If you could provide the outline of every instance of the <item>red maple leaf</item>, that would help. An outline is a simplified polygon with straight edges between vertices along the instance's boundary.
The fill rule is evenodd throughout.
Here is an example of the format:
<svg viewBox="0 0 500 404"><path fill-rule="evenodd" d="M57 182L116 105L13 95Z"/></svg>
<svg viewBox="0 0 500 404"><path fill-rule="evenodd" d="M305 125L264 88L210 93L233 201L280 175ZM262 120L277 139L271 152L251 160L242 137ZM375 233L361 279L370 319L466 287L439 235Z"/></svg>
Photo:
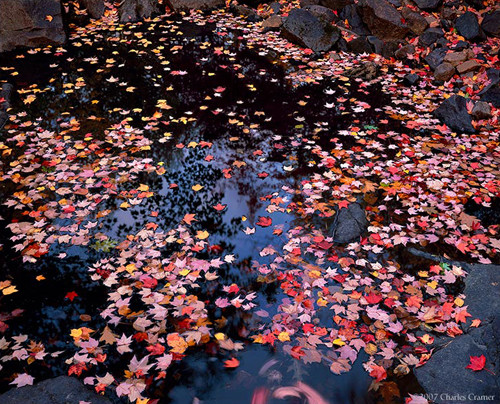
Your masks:
<svg viewBox="0 0 500 404"><path fill-rule="evenodd" d="M484 369L485 365L486 359L484 355L480 355L482 356L470 356L470 364L466 366L466 369L470 369L474 371L480 371Z"/></svg>
<svg viewBox="0 0 500 404"><path fill-rule="evenodd" d="M234 358L229 359L224 362L224 367L229 368L234 368L238 367L240 363L238 359Z"/></svg>
<svg viewBox="0 0 500 404"><path fill-rule="evenodd" d="M258 225L262 227L267 227L271 225L272 223L272 219L269 217L259 217L259 219L256 223L256 225Z"/></svg>
<svg viewBox="0 0 500 404"><path fill-rule="evenodd" d="M73 299L79 296L78 295L75 291L70 291L72 292L68 292L65 296L65 298L69 299L71 301L75 300Z"/></svg>

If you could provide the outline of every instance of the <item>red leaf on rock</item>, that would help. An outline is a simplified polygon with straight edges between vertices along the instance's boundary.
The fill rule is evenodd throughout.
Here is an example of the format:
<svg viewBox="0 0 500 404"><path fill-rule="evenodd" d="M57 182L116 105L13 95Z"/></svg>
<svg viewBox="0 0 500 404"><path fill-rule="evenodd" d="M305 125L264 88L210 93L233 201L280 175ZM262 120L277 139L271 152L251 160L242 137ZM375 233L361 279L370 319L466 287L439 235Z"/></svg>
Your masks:
<svg viewBox="0 0 500 404"><path fill-rule="evenodd" d="M466 366L466 369L470 369L474 371L480 371L484 369L485 365L486 359L484 355L480 355L482 356L470 356L470 364Z"/></svg>

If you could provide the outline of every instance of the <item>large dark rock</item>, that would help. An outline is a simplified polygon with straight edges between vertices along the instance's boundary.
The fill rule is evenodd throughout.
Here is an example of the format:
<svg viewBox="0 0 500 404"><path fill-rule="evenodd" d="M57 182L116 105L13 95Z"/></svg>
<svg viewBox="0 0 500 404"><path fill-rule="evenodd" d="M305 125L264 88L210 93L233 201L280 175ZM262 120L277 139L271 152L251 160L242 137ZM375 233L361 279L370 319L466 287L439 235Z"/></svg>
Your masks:
<svg viewBox="0 0 500 404"><path fill-rule="evenodd" d="M372 53L373 50L370 44L366 38L361 36L359 37L354 39L349 42L347 42L347 49L351 52L356 54L369 53L367 54Z"/></svg>
<svg viewBox="0 0 500 404"><path fill-rule="evenodd" d="M0 403L5 404L77 404L82 401L90 402L93 404L111 404L110 400L95 393L86 387L80 382L77 379L65 376L61 376L56 378L43 381L32 386L27 386L17 389L13 389L0 396Z"/></svg>
<svg viewBox="0 0 500 404"><path fill-rule="evenodd" d="M178 11L195 9L210 9L219 7L225 5L225 0L167 0L167 3L172 10L176 12ZM249 5L253 6L253 4L249 4Z"/></svg>
<svg viewBox="0 0 500 404"><path fill-rule="evenodd" d="M463 96L454 95L447 99L434 111L434 115L443 122L450 128L456 131L468 133L474 133L475 129L472 125L472 121L471 117L468 113L466 105L466 100Z"/></svg>
<svg viewBox="0 0 500 404"><path fill-rule="evenodd" d="M432 70L435 70L444 60L447 50L446 48L437 48L428 54L424 59L429 66L430 66Z"/></svg>
<svg viewBox="0 0 500 404"><path fill-rule="evenodd" d="M347 207L339 210L336 214L332 229L332 234L333 240L337 243L346 243L354 241L357 239L366 231L368 224L364 209L357 203L350 203Z"/></svg>
<svg viewBox="0 0 500 404"><path fill-rule="evenodd" d="M361 14L362 19L374 35L384 40L401 39L405 37L409 31L408 26L402 22L404 20L402 16L393 5L384 0L361 0L358 4Z"/></svg>
<svg viewBox="0 0 500 404"><path fill-rule="evenodd" d="M340 37L340 31L335 27L326 23L308 11L303 9L295 9L291 10L282 27L282 35L291 41L304 47L309 48L315 52L321 52L330 50L336 44Z"/></svg>
<svg viewBox="0 0 500 404"><path fill-rule="evenodd" d="M119 16L121 22L135 22L143 19L152 17L155 14L159 12L158 4L156 0L123 0L119 8Z"/></svg>
<svg viewBox="0 0 500 404"><path fill-rule="evenodd" d="M482 92L481 100L493 104L496 108L500 108L500 86L498 85L494 85L496 86L492 86L483 93Z"/></svg>
<svg viewBox="0 0 500 404"><path fill-rule="evenodd" d="M467 333L450 340L436 351L425 365L414 369L415 374L419 382L428 393L433 393L433 402L447 404L451 402L464 404L472 402L498 402L498 388L500 384L499 372L500 368L500 287L500 267L493 265L470 265L463 263L456 263L467 271L468 275L465 281L465 303L472 319L479 318L482 324L477 328L464 327ZM477 372L464 368L470 361L470 356L486 356L486 366L493 374L485 370ZM477 399L481 395L484 399ZM490 396L489 400L484 396Z"/></svg>
<svg viewBox="0 0 500 404"><path fill-rule="evenodd" d="M332 10L326 7L318 5L312 5L304 8L304 9L312 14L325 24L330 24L338 20L339 19Z"/></svg>
<svg viewBox="0 0 500 404"><path fill-rule="evenodd" d="M319 4L320 4L333 10L341 10L345 7L349 5L354 3L354 1L352 0L321 0Z"/></svg>
<svg viewBox="0 0 500 404"><path fill-rule="evenodd" d="M441 5L442 1L443 0L414 0L415 3L420 9L425 10L434 10Z"/></svg>
<svg viewBox="0 0 500 404"><path fill-rule="evenodd" d="M101 18L104 14L105 10L106 6L105 8L104 0L79 0L80 4L85 8L87 9L87 12L90 17L97 19Z"/></svg>
<svg viewBox="0 0 500 404"><path fill-rule="evenodd" d="M65 42L66 38L64 30L61 12L61 5L59 0L0 0L0 52L11 50L19 46L37 47L52 44L60 44ZM46 17L50 15L52 18L51 22Z"/></svg>
<svg viewBox="0 0 500 404"><path fill-rule="evenodd" d="M407 7L402 8L402 15L406 21L408 26L412 32L418 35L422 34L428 27L429 25L426 19L419 13L414 11Z"/></svg>
<svg viewBox="0 0 500 404"><path fill-rule="evenodd" d="M349 24L351 30L359 35L364 35L362 36L370 35L370 31L363 21L359 12L357 5L353 4L345 7L339 14L341 20L347 20Z"/></svg>
<svg viewBox="0 0 500 404"><path fill-rule="evenodd" d="M491 108L489 104L485 102L481 101L478 101L474 106L472 111L471 114L474 118L479 119L487 119L491 117L492 116L491 112Z"/></svg>
<svg viewBox="0 0 500 404"><path fill-rule="evenodd" d="M486 34L490 36L500 37L500 9L489 13L485 15L481 24L481 27Z"/></svg>
<svg viewBox="0 0 500 404"><path fill-rule="evenodd" d="M482 35L481 29L476 15L469 11L462 15L456 20L455 27L458 33L468 40L479 39Z"/></svg>
<svg viewBox="0 0 500 404"><path fill-rule="evenodd" d="M428 47L436 42L445 35L442 29L438 27L434 27L426 30L420 35L419 40L419 45L426 47Z"/></svg>

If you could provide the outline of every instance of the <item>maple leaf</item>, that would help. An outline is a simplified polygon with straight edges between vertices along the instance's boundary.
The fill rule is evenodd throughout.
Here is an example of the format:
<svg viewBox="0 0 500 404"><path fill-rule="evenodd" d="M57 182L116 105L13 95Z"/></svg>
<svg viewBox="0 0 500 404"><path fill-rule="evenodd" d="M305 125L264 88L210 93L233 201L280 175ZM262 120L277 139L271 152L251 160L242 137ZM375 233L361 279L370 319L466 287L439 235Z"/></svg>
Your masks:
<svg viewBox="0 0 500 404"><path fill-rule="evenodd" d="M370 376L374 377L378 383L379 382L387 377L386 369L379 365L372 365L371 368Z"/></svg>
<svg viewBox="0 0 500 404"><path fill-rule="evenodd" d="M219 203L216 205L212 207L218 211L223 211L227 206L228 205L223 205Z"/></svg>
<svg viewBox="0 0 500 404"><path fill-rule="evenodd" d="M234 358L229 359L224 362L224 367L227 368L234 368L238 367L240 363L238 359Z"/></svg>
<svg viewBox="0 0 500 404"><path fill-rule="evenodd" d="M78 294L74 291L70 291L72 292L68 292L65 296L65 298L70 299L68 300L73 301L77 296L78 298Z"/></svg>
<svg viewBox="0 0 500 404"><path fill-rule="evenodd" d="M16 375L18 376L9 384L15 384L18 388L21 387L28 385L33 385L34 378L28 374L27 373L23 373L23 374Z"/></svg>
<svg viewBox="0 0 500 404"><path fill-rule="evenodd" d="M470 356L470 361L469 365L466 366L466 369L470 369L474 371L480 371L484 369L485 369L486 357L483 355L479 356Z"/></svg>
<svg viewBox="0 0 500 404"><path fill-rule="evenodd" d="M186 224L191 225L192 222L198 220L196 219L195 218L195 214L186 214L182 220L186 223Z"/></svg>
<svg viewBox="0 0 500 404"><path fill-rule="evenodd" d="M256 223L256 225L258 225L262 227L267 227L271 225L272 223L272 219L269 217L259 217L259 219Z"/></svg>

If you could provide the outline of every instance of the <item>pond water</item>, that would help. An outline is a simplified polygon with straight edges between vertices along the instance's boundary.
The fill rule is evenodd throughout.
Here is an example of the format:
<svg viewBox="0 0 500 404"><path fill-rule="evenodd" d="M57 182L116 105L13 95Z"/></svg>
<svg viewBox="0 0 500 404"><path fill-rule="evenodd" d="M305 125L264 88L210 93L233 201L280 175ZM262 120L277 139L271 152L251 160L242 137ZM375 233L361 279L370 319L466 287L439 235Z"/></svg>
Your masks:
<svg viewBox="0 0 500 404"><path fill-rule="evenodd" d="M11 279L19 291L2 301L1 311L8 313L19 307L24 313L8 322L10 335L25 334L58 350L76 351L68 331L83 326L102 330L107 324L99 313L107 307L107 288L91 278L88 270L94 263L107 257L114 246L153 222L163 229L174 228L189 214L196 214L192 229L210 232L210 245L200 256L208 258L235 255L219 272L225 285L235 284L247 292L258 292L254 301L262 311L275 312L286 296L278 283L262 283L252 267L254 262L266 262L260 253L268 244L279 250L287 241L272 233L276 225L286 229L309 224L292 210L272 213L273 227L257 227L252 238L243 231L254 226L260 217L268 217L268 200L281 192L283 187L297 188L314 173L325 169L318 167L314 147L350 149L357 146L350 137L339 135L333 139L327 134L349 129L354 124L363 129L381 125L384 131L399 130L401 123L395 120L379 123L387 118L381 108L391 100L376 83L366 88L358 81L312 84L292 87L285 77L285 68L244 45L237 30L224 36L214 33L214 22L202 25L171 18L155 25L139 24L103 34L98 31L81 32L62 52L11 53L4 58L0 78L12 82L18 90L36 88L36 101L27 104L18 94L13 100L14 112L27 111L23 122L38 120L39 127L56 132L70 129L70 138L85 141L105 139L105 131L124 120L133 127L143 129L144 136L153 141L151 148L138 152L141 158L149 159L164 168L164 174L138 172L135 179L120 183L120 191L130 191L142 184L155 193L136 205L121 207L128 198L117 192L100 205L110 213L95 219L104 244L78 245L52 244L48 252L33 263L25 262L14 248L9 230L1 233L3 279ZM305 364L270 346L249 344L249 333L260 326L262 318L252 312L231 308L225 315L225 323L219 329L229 337L246 345L238 354L239 368L225 369L221 358L228 358L212 343L193 348L187 356L169 368L165 379L154 381L148 387L149 395L162 403L191 404L199 400L203 403L251 403L255 390L263 386L289 386L300 380L314 388L330 403L398 402L405 394L423 392L411 373L403 377L389 377L399 391L398 395L381 397L379 393L368 390L373 379L361 366L367 355L362 352L350 372L337 376L321 363ZM59 358L49 358L42 364L31 364L30 373L38 380L65 373L68 366ZM20 363L8 363L0 370L1 388L6 391L12 373L23 371ZM1 216L6 223L24 219L20 211L2 205ZM119 372L123 367L123 356L108 357L106 371ZM421 260L406 255L400 264L410 272L421 264ZM200 295L213 299L224 295L202 284ZM272 398L269 403L303 403L303 398L282 399ZM111 142L105 152L116 157L121 151L119 145ZM347 98L342 107L324 108L340 96ZM30 128L10 124L3 131L21 132ZM72 219L53 218L57 226L71 226ZM15 186L4 182L2 192L6 196L15 191ZM358 99L370 104L372 108L354 110ZM396 252L380 259L399 260ZM391 158L392 149L386 149L380 157ZM193 193L195 183L203 188ZM212 306L213 316L221 310ZM54 195L42 199L39 204L44 203Z"/></svg>

